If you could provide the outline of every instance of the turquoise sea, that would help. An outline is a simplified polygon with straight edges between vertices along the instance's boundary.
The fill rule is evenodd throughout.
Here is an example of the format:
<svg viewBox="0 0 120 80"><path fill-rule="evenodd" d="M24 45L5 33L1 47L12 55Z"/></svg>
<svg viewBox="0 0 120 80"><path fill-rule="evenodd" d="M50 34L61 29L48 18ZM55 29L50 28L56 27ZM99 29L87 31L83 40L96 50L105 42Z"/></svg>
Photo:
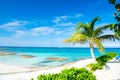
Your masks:
<svg viewBox="0 0 120 80"><path fill-rule="evenodd" d="M49 47L1 47L0 49L0 53L1 52L16 53L16 55L0 56L0 62L8 64L20 66L27 67L31 67L35 66L33 67L37 66L36 67L40 66L44 67L42 66L49 66L47 67L51 66L50 67L62 65L66 63L68 63L74 61L75 61L86 58L91 58L91 57L90 53L89 48L65 48ZM68 59L67 60L61 61L51 61L46 59L51 57L64 58ZM115 52L120 53L120 48L106 48L106 50L105 48L106 52ZM28 55L36 56L32 58L24 58L18 55L23 55L21 54ZM102 55L95 47L94 52L96 57L100 56L101 55Z"/></svg>

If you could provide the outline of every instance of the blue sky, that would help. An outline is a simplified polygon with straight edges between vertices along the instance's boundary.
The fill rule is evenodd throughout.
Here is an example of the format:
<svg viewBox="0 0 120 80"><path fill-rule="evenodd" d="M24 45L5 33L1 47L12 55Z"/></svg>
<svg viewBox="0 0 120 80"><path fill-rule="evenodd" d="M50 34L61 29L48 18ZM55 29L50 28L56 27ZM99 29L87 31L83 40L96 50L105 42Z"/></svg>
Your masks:
<svg viewBox="0 0 120 80"><path fill-rule="evenodd" d="M94 17L99 16L101 17L101 21L99 22L97 22L96 26L99 25L103 25L111 23L115 23L114 17L112 13L114 12L114 8L113 6L109 4L107 0L0 0L0 42L0 46L28 46L47 47L52 47L67 46L71 46L73 45L63 43L63 40L70 37L74 31L75 27L78 22L90 22ZM114 46L119 47L120 46L117 41L113 43L111 42L107 42L106 41L105 46L111 46L116 45ZM85 45L74 45L77 46L87 46Z"/></svg>

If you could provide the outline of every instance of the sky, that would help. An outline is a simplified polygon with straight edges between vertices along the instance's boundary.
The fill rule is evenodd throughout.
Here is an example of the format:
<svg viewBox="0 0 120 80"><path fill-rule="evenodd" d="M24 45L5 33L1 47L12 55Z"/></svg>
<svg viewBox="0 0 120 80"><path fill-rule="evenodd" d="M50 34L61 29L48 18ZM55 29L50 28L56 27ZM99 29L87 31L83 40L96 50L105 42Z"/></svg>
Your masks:
<svg viewBox="0 0 120 80"><path fill-rule="evenodd" d="M109 5L108 0L0 0L0 46L22 46L45 47L72 47L70 46L76 47L80 47L87 46L86 44L84 45L77 45L67 44L63 43L64 40L70 37L75 30L75 28L78 22L89 22L95 17L100 16L101 20L96 23L96 26L104 25L112 23L115 23L115 18L114 20L113 12L115 11L114 7L110 4ZM119 42L111 42L109 41L104 43L105 46L109 47L114 45L116 47L120 47L120 46ZM106 33L109 33L109 31L107 32L106 30Z"/></svg>

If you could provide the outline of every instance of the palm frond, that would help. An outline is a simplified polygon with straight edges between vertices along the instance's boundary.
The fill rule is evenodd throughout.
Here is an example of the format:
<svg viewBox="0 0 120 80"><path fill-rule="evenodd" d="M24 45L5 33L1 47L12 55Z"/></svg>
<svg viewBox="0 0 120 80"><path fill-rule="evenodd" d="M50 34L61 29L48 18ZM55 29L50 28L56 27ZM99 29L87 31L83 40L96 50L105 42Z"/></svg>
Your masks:
<svg viewBox="0 0 120 80"><path fill-rule="evenodd" d="M87 22L85 25L87 28L87 30L88 34L92 34L92 30L90 26L91 26L91 24Z"/></svg>
<svg viewBox="0 0 120 80"><path fill-rule="evenodd" d="M102 41L105 40L111 40L115 41L116 40L120 40L120 37L116 36L117 35L107 34L108 35L104 35L97 38Z"/></svg>
<svg viewBox="0 0 120 80"><path fill-rule="evenodd" d="M88 23L87 25L80 22L79 22L76 28L76 32L80 32L79 31L81 32L84 31L88 31L89 30L88 27Z"/></svg>
<svg viewBox="0 0 120 80"><path fill-rule="evenodd" d="M100 51L102 54L104 51L104 46L102 44L99 39L95 39L94 42L96 45L96 46Z"/></svg>
<svg viewBox="0 0 120 80"><path fill-rule="evenodd" d="M72 42L72 38L69 38L63 41L64 43L68 43Z"/></svg>
<svg viewBox="0 0 120 80"><path fill-rule="evenodd" d="M77 26L76 31L78 33L83 34L88 36L92 35L92 32L90 28L90 23L86 23L84 24L80 22Z"/></svg>
<svg viewBox="0 0 120 80"><path fill-rule="evenodd" d="M115 4L116 0L107 0L110 2L108 3Z"/></svg>
<svg viewBox="0 0 120 80"><path fill-rule="evenodd" d="M100 20L100 17L96 17L92 20L91 25L92 26L90 26L93 32L95 23L97 20Z"/></svg>
<svg viewBox="0 0 120 80"><path fill-rule="evenodd" d="M82 28L86 25L85 24L81 22L80 22L77 24L76 31L77 32Z"/></svg>
<svg viewBox="0 0 120 80"><path fill-rule="evenodd" d="M91 24L87 22L86 21L86 26L89 27L90 27Z"/></svg>
<svg viewBox="0 0 120 80"><path fill-rule="evenodd" d="M74 43L72 44L79 43L85 43L87 40L87 36L82 34L75 33L73 36L63 41L66 43Z"/></svg>
<svg viewBox="0 0 120 80"><path fill-rule="evenodd" d="M99 27L96 29L94 31L92 35L92 37L96 37L102 34L103 34L103 30L110 29L112 25L113 26L115 24L107 24L109 25L105 25L101 27Z"/></svg>
<svg viewBox="0 0 120 80"><path fill-rule="evenodd" d="M75 36L73 38L73 42L75 42L82 43L87 41L87 36L82 34L75 34Z"/></svg>

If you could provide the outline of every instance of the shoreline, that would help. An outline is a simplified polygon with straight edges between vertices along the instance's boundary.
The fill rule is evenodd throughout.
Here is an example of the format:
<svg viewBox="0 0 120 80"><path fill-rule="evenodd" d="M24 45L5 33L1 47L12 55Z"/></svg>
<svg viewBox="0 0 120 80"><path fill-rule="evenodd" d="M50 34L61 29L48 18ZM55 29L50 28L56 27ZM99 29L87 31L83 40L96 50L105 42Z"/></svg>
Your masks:
<svg viewBox="0 0 120 80"><path fill-rule="evenodd" d="M0 75L14 74L18 73L31 72L43 70L47 70L57 68L70 66L75 64L79 62L82 62L84 60L92 60L89 58L84 58L86 59L81 59L74 61L66 63L61 65L55 66L45 66L43 67L39 66L41 67L37 66L33 66L29 67L16 65L11 64L7 63L0 62ZM9 69L9 70L8 71L8 69Z"/></svg>
<svg viewBox="0 0 120 80"><path fill-rule="evenodd" d="M87 64L92 63L92 59L83 59L85 60L81 60L69 63L61 66L48 68L49 69L41 69L43 70L38 69L34 70L28 69L28 72L27 69L26 68L22 68L9 65L2 64L0 62L0 73L2 69L3 71L8 69L8 71L12 69L9 68L11 68L15 70L25 70L27 71L24 71L17 73L1 74L0 75L0 80L31 80L32 77L34 80L37 80L38 75L43 74L50 74L57 73L61 72L64 68L69 68L74 67L79 68L86 67ZM120 63L106 63L106 66L107 64L110 68L109 70L105 69L105 67L101 70L96 70L93 74L96 76L97 80L116 80L120 79L120 71L119 73L120 67ZM105 75L109 75L111 77L106 77ZM1 68L1 64L3 66L3 68Z"/></svg>
<svg viewBox="0 0 120 80"><path fill-rule="evenodd" d="M74 62L69 63L62 66L54 67L46 69L41 70L39 69L33 71L33 69L31 72L31 70L19 72L20 73L14 73L4 74L0 74L0 80L31 80L31 78L35 78L33 79L36 80L37 76L41 74L49 74L50 72L50 74L54 73L58 73L62 71L60 70L63 70L65 68L69 68L73 67L80 68L84 67L88 64L92 62L92 59L84 59L86 60L81 60ZM24 70L24 69L13 67L15 66L5 65L4 65L0 63L0 66L4 66L1 68L0 69L0 73L2 69L2 71L9 69L8 70L8 71L12 70L9 68L13 68L11 69L16 68L15 70L20 70L18 71L23 70Z"/></svg>

